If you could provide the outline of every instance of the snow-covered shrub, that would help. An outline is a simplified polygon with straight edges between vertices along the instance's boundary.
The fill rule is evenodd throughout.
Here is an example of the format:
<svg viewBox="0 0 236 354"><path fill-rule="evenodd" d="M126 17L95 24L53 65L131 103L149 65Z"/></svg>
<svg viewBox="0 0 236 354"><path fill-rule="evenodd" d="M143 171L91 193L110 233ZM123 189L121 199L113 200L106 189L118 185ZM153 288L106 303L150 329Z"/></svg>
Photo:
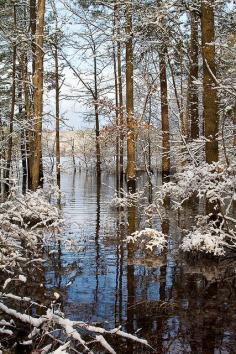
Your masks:
<svg viewBox="0 0 236 354"><path fill-rule="evenodd" d="M111 201L110 204L109 202L111 208L119 208L117 207L125 208L130 207L137 204L142 199L144 195L144 191L139 191L135 193L125 192L127 191L122 190L123 197L119 197L116 195L115 194Z"/></svg>
<svg viewBox="0 0 236 354"><path fill-rule="evenodd" d="M203 252L215 255L216 256L221 256L225 254L225 249L224 247L226 244L224 240L226 235L218 230L213 230L215 231L213 234L212 230L206 229L196 229L194 230L189 232L184 238L181 247L182 250L186 252L195 252L193 251L199 252Z"/></svg>
<svg viewBox="0 0 236 354"><path fill-rule="evenodd" d="M8 222L12 224L16 224L25 229L29 228L31 229L36 228L40 226L48 226L50 225L55 226L60 218L58 209L50 204L45 196L44 192L41 189L33 193L28 191L25 195L14 194L9 201L8 200L0 205L0 223L2 228L5 223Z"/></svg>
<svg viewBox="0 0 236 354"><path fill-rule="evenodd" d="M45 230L49 236L49 227L53 231L63 223L57 208L49 204L42 191L38 191L33 193L29 192L25 195L14 194L12 198L0 204L0 241L1 245L0 252L0 269L6 272L12 272L12 267L18 269L20 263L30 260L27 258L31 255L37 258L39 254L39 245L43 243L45 234Z"/></svg>
<svg viewBox="0 0 236 354"><path fill-rule="evenodd" d="M148 207L147 213L154 212L161 214L167 197L169 198L171 208L175 210L183 208L185 202L192 199L195 203L195 198L204 206L207 202L215 206L215 214L213 215L213 210L209 208L208 215L203 207L196 219L193 229L189 229L184 237L181 248L185 251L195 251L213 254L217 256L224 255L226 248L236 248L236 221L232 216L232 209L236 194L235 193L236 181L234 168L223 165L219 163L214 163L210 165L205 162L198 166L189 166L182 172L175 175L173 180L162 185L156 193L154 203Z"/></svg>
<svg viewBox="0 0 236 354"><path fill-rule="evenodd" d="M153 248L157 248L157 250L161 252L167 245L166 235L165 235L161 232L154 229L149 228L145 228L144 230L134 232L129 236L127 238L127 242L131 242L136 243L136 242L143 243L147 249L153 250Z"/></svg>
<svg viewBox="0 0 236 354"><path fill-rule="evenodd" d="M165 196L170 196L175 208L181 207L185 201L189 199L191 196L196 195L201 199L207 199L210 203L219 202L222 207L230 207L234 198L235 198L236 179L232 169L225 166L219 163L208 164L203 162L200 166L188 166L187 169L182 172L175 175L175 181L173 182L165 183L158 191L157 197L164 199Z"/></svg>

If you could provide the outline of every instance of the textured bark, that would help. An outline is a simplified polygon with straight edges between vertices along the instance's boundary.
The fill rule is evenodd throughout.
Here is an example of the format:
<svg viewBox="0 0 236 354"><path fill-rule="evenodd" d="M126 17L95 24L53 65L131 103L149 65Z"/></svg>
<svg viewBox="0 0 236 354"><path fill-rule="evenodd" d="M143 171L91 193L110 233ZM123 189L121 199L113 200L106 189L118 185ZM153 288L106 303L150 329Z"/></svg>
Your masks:
<svg viewBox="0 0 236 354"><path fill-rule="evenodd" d="M15 111L16 93L16 66L17 46L15 40L13 43L12 64L12 79L11 100L11 109L9 119L9 135L8 140L7 155L7 159L5 175L5 179L6 183L5 188L5 192L8 193L10 188L10 178L12 159L12 153L13 141L12 137L13 133L14 115ZM16 30L16 8L14 4L13 9L13 19L14 27Z"/></svg>
<svg viewBox="0 0 236 354"><path fill-rule="evenodd" d="M133 43L132 20L132 13L133 9L131 0L126 3L126 32L127 36L126 47L126 99L127 121L127 186L129 191L135 192L136 186L136 152L135 131L134 108L134 98L133 75Z"/></svg>
<svg viewBox="0 0 236 354"><path fill-rule="evenodd" d="M203 97L204 119L206 143L205 147L206 153L206 162L210 164L210 163L218 161L219 154L218 147L218 128L219 124L218 111L218 105L217 92L215 88L214 80L213 76L217 75L216 74L215 51L215 43L214 12L213 5L214 7L214 0L210 0L206 1L202 1L201 10L202 45L203 65Z"/></svg>
<svg viewBox="0 0 236 354"><path fill-rule="evenodd" d="M25 117L27 121L27 125L29 125L30 127L30 122L32 122L32 118L33 114L32 105L30 94L29 82L28 73L28 63L27 56L23 54L22 60L22 64L21 68L22 74L23 87L24 99ZM31 160L32 162L31 153L32 153L31 149L33 149L32 142L32 131L29 129L25 129L25 139L26 151L27 173L27 187L30 188L32 183L31 176Z"/></svg>
<svg viewBox="0 0 236 354"><path fill-rule="evenodd" d="M3 184L2 182L4 177L4 171L3 166L4 168L5 155L5 151L2 150L4 149L0 149L0 162L1 160L0 167L0 194L2 194L4 185ZM5 138L4 134L4 130L1 118L1 115L0 118L0 143L2 146ZM0 200L1 202L1 197Z"/></svg>
<svg viewBox="0 0 236 354"><path fill-rule="evenodd" d="M236 99L235 102L234 106L233 119L233 127L234 125L233 132L233 136L234 134L233 141L233 146L235 150L236 148Z"/></svg>
<svg viewBox="0 0 236 354"><path fill-rule="evenodd" d="M119 164L120 172L120 188L123 189L124 173L124 120L123 99L123 95L122 78L122 74L121 53L121 46L120 42L118 42L117 46L117 50L118 70L118 81L119 101L119 117L120 137L120 142L119 147L120 149L119 154L120 160Z"/></svg>
<svg viewBox="0 0 236 354"><path fill-rule="evenodd" d="M35 59L36 45L35 41L36 29L36 0L30 0L30 27L31 37L32 59L32 72L33 76L35 72Z"/></svg>
<svg viewBox="0 0 236 354"><path fill-rule="evenodd" d="M29 130L27 133L28 143L27 141L28 149L28 188L32 190L32 172L34 156L34 131L33 133L34 123L33 119L34 115L34 86L30 95L30 89L26 83L25 84L27 91L27 97L28 101L27 110L27 115L29 122L31 121L32 130ZM32 66L32 77L34 77L35 73L36 48L36 12L37 14L36 5L36 0L29 0L30 8L30 32L31 36ZM26 59L26 82L28 82L27 72L28 72L27 66L28 64Z"/></svg>
<svg viewBox="0 0 236 354"><path fill-rule="evenodd" d="M42 133L42 126L43 104L43 65L44 53L43 49L44 37L44 27L45 5L45 0L38 0L37 20L36 29L36 35L35 42L36 40L35 61L35 73L33 78L34 92L34 130L35 134L34 139L34 152L32 164L32 190L36 190L40 184L40 174L42 159L41 160L42 152L41 147Z"/></svg>
<svg viewBox="0 0 236 354"><path fill-rule="evenodd" d="M22 166L22 191L23 195L26 192L27 188L27 155L26 138L25 129L24 125L22 125L20 135L21 158ZM26 113L23 108L23 86L22 67L18 74L19 75L18 88L18 109L19 117L20 121L24 121L22 120L25 119L25 115Z"/></svg>
<svg viewBox="0 0 236 354"><path fill-rule="evenodd" d="M164 46L160 49L159 56L159 62L160 80L161 102L161 111L162 133L162 173L164 177L168 176L170 172L170 150L169 131L169 127L168 92L167 82L166 69L166 47Z"/></svg>
<svg viewBox="0 0 236 354"><path fill-rule="evenodd" d="M197 139L199 136L199 118L198 107L199 103L198 94L198 87L195 82L198 78L198 56L199 52L198 35L198 17L197 12L193 10L190 14L191 18L191 30L190 53L190 68L189 72L188 93L187 101L188 115L188 121L190 122L191 130L191 139Z"/></svg>

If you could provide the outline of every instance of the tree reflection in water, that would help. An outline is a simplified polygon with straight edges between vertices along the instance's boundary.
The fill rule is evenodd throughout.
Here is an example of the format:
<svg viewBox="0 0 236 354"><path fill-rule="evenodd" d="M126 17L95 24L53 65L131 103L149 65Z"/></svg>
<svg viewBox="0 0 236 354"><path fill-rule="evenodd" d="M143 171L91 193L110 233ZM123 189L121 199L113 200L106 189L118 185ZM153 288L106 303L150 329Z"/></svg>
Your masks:
<svg viewBox="0 0 236 354"><path fill-rule="evenodd" d="M79 252L66 251L62 248L58 255L58 259L46 271L46 284L51 287L60 286L64 308L67 315L74 319L98 322L109 328L120 325L125 329L133 333L138 330L141 337L147 338L158 353L234 353L236 345L235 335L236 317L235 261L230 259L217 262L211 259L206 260L183 256L178 249L178 242L185 224L192 222L192 215L197 211L196 202L185 206L178 219L171 211L161 223L155 219L147 226L161 229L168 236L168 250L161 255L156 254L139 247L124 242L125 237L143 225L143 216L140 208L130 207L127 216L123 210L112 210L108 204L113 196L115 188L115 179L111 176L104 176L98 185L95 177L80 173L73 177L62 173L62 189L66 197L64 212L82 226L73 226L66 232L79 238L83 250ZM115 343L117 353L148 353L148 349L127 341L127 343ZM72 279L71 286L65 286ZM168 207L171 201L166 201Z"/></svg>

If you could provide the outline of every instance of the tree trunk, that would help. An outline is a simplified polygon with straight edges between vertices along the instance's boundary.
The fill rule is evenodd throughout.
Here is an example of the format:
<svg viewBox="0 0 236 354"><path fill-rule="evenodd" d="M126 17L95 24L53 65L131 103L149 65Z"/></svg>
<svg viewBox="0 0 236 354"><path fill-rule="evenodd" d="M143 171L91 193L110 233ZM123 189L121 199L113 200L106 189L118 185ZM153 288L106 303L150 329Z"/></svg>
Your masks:
<svg viewBox="0 0 236 354"><path fill-rule="evenodd" d="M75 152L75 141L73 137L72 139L72 154L73 168L73 172L75 175L76 171L76 167Z"/></svg>
<svg viewBox="0 0 236 354"><path fill-rule="evenodd" d="M0 149L0 192L1 196L4 189L4 184L2 183L4 178L4 169L5 155L5 151L2 149ZM5 139L4 132L3 123L2 125L1 115L0 118L0 143L3 147L3 143ZM0 200L1 202L1 198Z"/></svg>
<svg viewBox="0 0 236 354"><path fill-rule="evenodd" d="M123 185L124 177L124 125L123 96L122 77L122 73L121 52L121 46L120 42L118 42L117 46L117 50L118 70L118 81L119 101L119 122L120 136L120 140L119 149L120 147L119 155L120 159L119 163L120 173L120 188L122 191L124 184Z"/></svg>
<svg viewBox="0 0 236 354"><path fill-rule="evenodd" d="M120 152L119 145L119 119L119 112L118 87L117 62L116 51L116 49L115 44L113 44L113 56L114 74L114 78L115 94L115 98L116 108L115 106L116 112L115 110L116 118L116 154L115 158L116 164L116 190L118 196L120 187L119 182L120 182L119 171L119 150ZM116 10L116 6L114 6L114 36L115 34L115 27L116 23L115 18Z"/></svg>
<svg viewBox="0 0 236 354"><path fill-rule="evenodd" d="M98 93L97 74L97 64L96 51L96 47L94 43L94 53L93 51L94 59L94 98L95 104L94 102L95 114L95 124L96 144L96 170L98 181L99 184L101 182L99 182L101 175L101 158L100 139L100 127L99 116L98 97Z"/></svg>
<svg viewBox="0 0 236 354"><path fill-rule="evenodd" d="M134 97L133 90L134 92L133 83L133 42L132 35L133 37L132 22L132 13L133 9L131 0L126 3L126 32L127 36L126 47L126 99L127 121L127 187L130 192L134 194L136 187L136 152L135 131L134 108Z"/></svg>
<svg viewBox="0 0 236 354"><path fill-rule="evenodd" d="M205 144L206 162L210 164L218 161L219 157L218 140L219 119L218 114L218 105L217 92L215 86L214 78L216 75L215 48L215 36L214 13L214 0L210 0L206 1L202 1L201 8L201 18L202 40L203 71L203 92L204 126L206 142ZM221 217L218 215L220 211L220 202L216 201L212 203L208 199L206 202L206 212L210 220L215 223L216 228L221 221Z"/></svg>
<svg viewBox="0 0 236 354"><path fill-rule="evenodd" d="M28 63L27 56L23 54L21 66L22 75L23 89L24 95L25 115L27 122L27 126L29 126L32 121L33 112L32 109L32 104L30 94L29 84L28 69ZM32 131L29 129L25 128L25 144L27 167L27 182L28 188L31 188L32 183L31 174L31 162L32 160L31 156L33 147L32 144Z"/></svg>
<svg viewBox="0 0 236 354"><path fill-rule="evenodd" d="M34 154L32 164L32 190L35 191L40 184L40 172L42 164L42 148L41 144L42 134L42 125L43 103L43 63L44 53L43 49L44 37L44 27L45 5L45 0L38 0L37 24L36 27L36 38L35 61L35 73L33 78L34 92L34 130L35 134L34 139Z"/></svg>
<svg viewBox="0 0 236 354"><path fill-rule="evenodd" d="M30 0L30 27L31 37L32 43L31 41L32 55L32 75L34 75L35 71L35 64L36 46L35 40L36 30L36 0Z"/></svg>
<svg viewBox="0 0 236 354"><path fill-rule="evenodd" d="M160 80L161 102L161 110L162 132L162 174L165 179L167 179L170 173L170 152L169 129L169 124L168 101L168 92L166 72L166 57L167 51L164 45L159 52L159 64Z"/></svg>
<svg viewBox="0 0 236 354"><path fill-rule="evenodd" d="M18 105L19 119L22 123L22 125L20 133L20 142L21 152L22 172L22 192L24 195L27 189L27 151L26 144L25 123L25 115L26 113L23 109L23 81L22 70L19 70L18 94Z"/></svg>
<svg viewBox="0 0 236 354"><path fill-rule="evenodd" d="M233 115L233 148L236 149L236 99L235 101Z"/></svg>
<svg viewBox="0 0 236 354"><path fill-rule="evenodd" d="M120 0L117 0L115 6L115 22L117 38L117 73L118 95L118 103L119 125L119 168L120 178L119 176L120 181L119 182L120 190L123 190L124 170L124 160L123 162L124 156L124 125L123 98L122 75L122 63L121 54L120 31ZM122 193L121 191L121 195L122 197Z"/></svg>
<svg viewBox="0 0 236 354"><path fill-rule="evenodd" d="M7 156L7 160L5 176L5 192L8 193L10 188L10 178L12 159L12 153L13 141L12 137L13 133L14 115L15 110L16 92L16 64L17 46L15 40L13 44L12 65L12 80L11 101L11 108L9 120L9 134L8 141ZM16 7L17 6L13 5L13 17L14 27L16 30Z"/></svg>
<svg viewBox="0 0 236 354"><path fill-rule="evenodd" d="M34 119L33 121L34 113L34 86L30 95L30 90L27 83L28 81L28 62L26 59L26 64L25 68L26 76L25 87L26 85L25 95L28 100L27 116L30 122L30 119L32 123L31 130L27 131L27 136L28 142L27 140L28 160L28 188L32 190L32 172L34 156L34 131L33 133L34 125ZM36 50L36 11L37 13L36 6L36 0L30 0L30 29L31 39L32 61L32 77L34 77L35 73ZM27 91L27 95L26 94Z"/></svg>
<svg viewBox="0 0 236 354"><path fill-rule="evenodd" d="M60 161L60 100L60 95L59 76L59 69L58 56L58 52L57 43L55 46L55 54L54 52L55 60L55 91L56 96L55 94L56 101L55 99L56 113L56 173L57 185L60 189L61 180Z"/></svg>
<svg viewBox="0 0 236 354"><path fill-rule="evenodd" d="M188 95L187 101L188 117L188 121L190 122L191 130L191 140L199 138L199 119L198 106L199 102L198 95L198 87L195 82L198 78L198 51L199 53L198 46L198 23L197 14L194 10L190 12L191 20L191 31L190 54L190 68L189 72Z"/></svg>
<svg viewBox="0 0 236 354"><path fill-rule="evenodd" d="M219 123L218 112L218 107L217 92L214 83L214 78L212 77L216 75L215 50L215 45L214 43L215 39L214 16L214 0L209 0L207 1L202 1L201 8L201 18L202 40L203 69L203 102L204 114L205 134L206 142L205 146L206 154L206 162L210 164L214 162L218 161L219 154L218 147L218 127Z"/></svg>

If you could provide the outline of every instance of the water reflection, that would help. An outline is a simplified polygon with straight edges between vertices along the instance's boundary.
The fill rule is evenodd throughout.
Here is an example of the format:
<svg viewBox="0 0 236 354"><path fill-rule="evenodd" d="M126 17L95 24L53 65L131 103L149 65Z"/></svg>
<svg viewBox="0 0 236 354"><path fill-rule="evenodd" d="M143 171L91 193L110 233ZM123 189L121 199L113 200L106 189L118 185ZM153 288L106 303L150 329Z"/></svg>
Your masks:
<svg viewBox="0 0 236 354"><path fill-rule="evenodd" d="M205 262L194 259L184 259L178 251L178 244L182 227L192 220L192 215L195 211L192 205L186 205L185 210L179 216L179 220L171 213L160 223L154 220L150 226L160 228L168 237L168 250L162 255L154 254L144 249L139 250L135 247L124 242L124 238L142 224L142 216L135 207L129 208L127 215L121 210L111 210L108 205L115 192L115 177L105 176L98 182L94 176L81 173L74 175L61 174L62 189L66 198L64 213L76 223L65 230L66 236L78 238L81 247L80 252L65 250L58 243L58 252L52 257L46 275L46 286L58 290L62 296L63 308L67 316L76 320L94 321L110 328L119 325L134 334L139 329L139 335L149 340L156 353L234 353L236 345L235 335L236 325L236 283L235 262L229 259L218 263L211 260ZM148 353L148 349L130 342L114 343L117 353ZM172 202L167 200L166 208Z"/></svg>

